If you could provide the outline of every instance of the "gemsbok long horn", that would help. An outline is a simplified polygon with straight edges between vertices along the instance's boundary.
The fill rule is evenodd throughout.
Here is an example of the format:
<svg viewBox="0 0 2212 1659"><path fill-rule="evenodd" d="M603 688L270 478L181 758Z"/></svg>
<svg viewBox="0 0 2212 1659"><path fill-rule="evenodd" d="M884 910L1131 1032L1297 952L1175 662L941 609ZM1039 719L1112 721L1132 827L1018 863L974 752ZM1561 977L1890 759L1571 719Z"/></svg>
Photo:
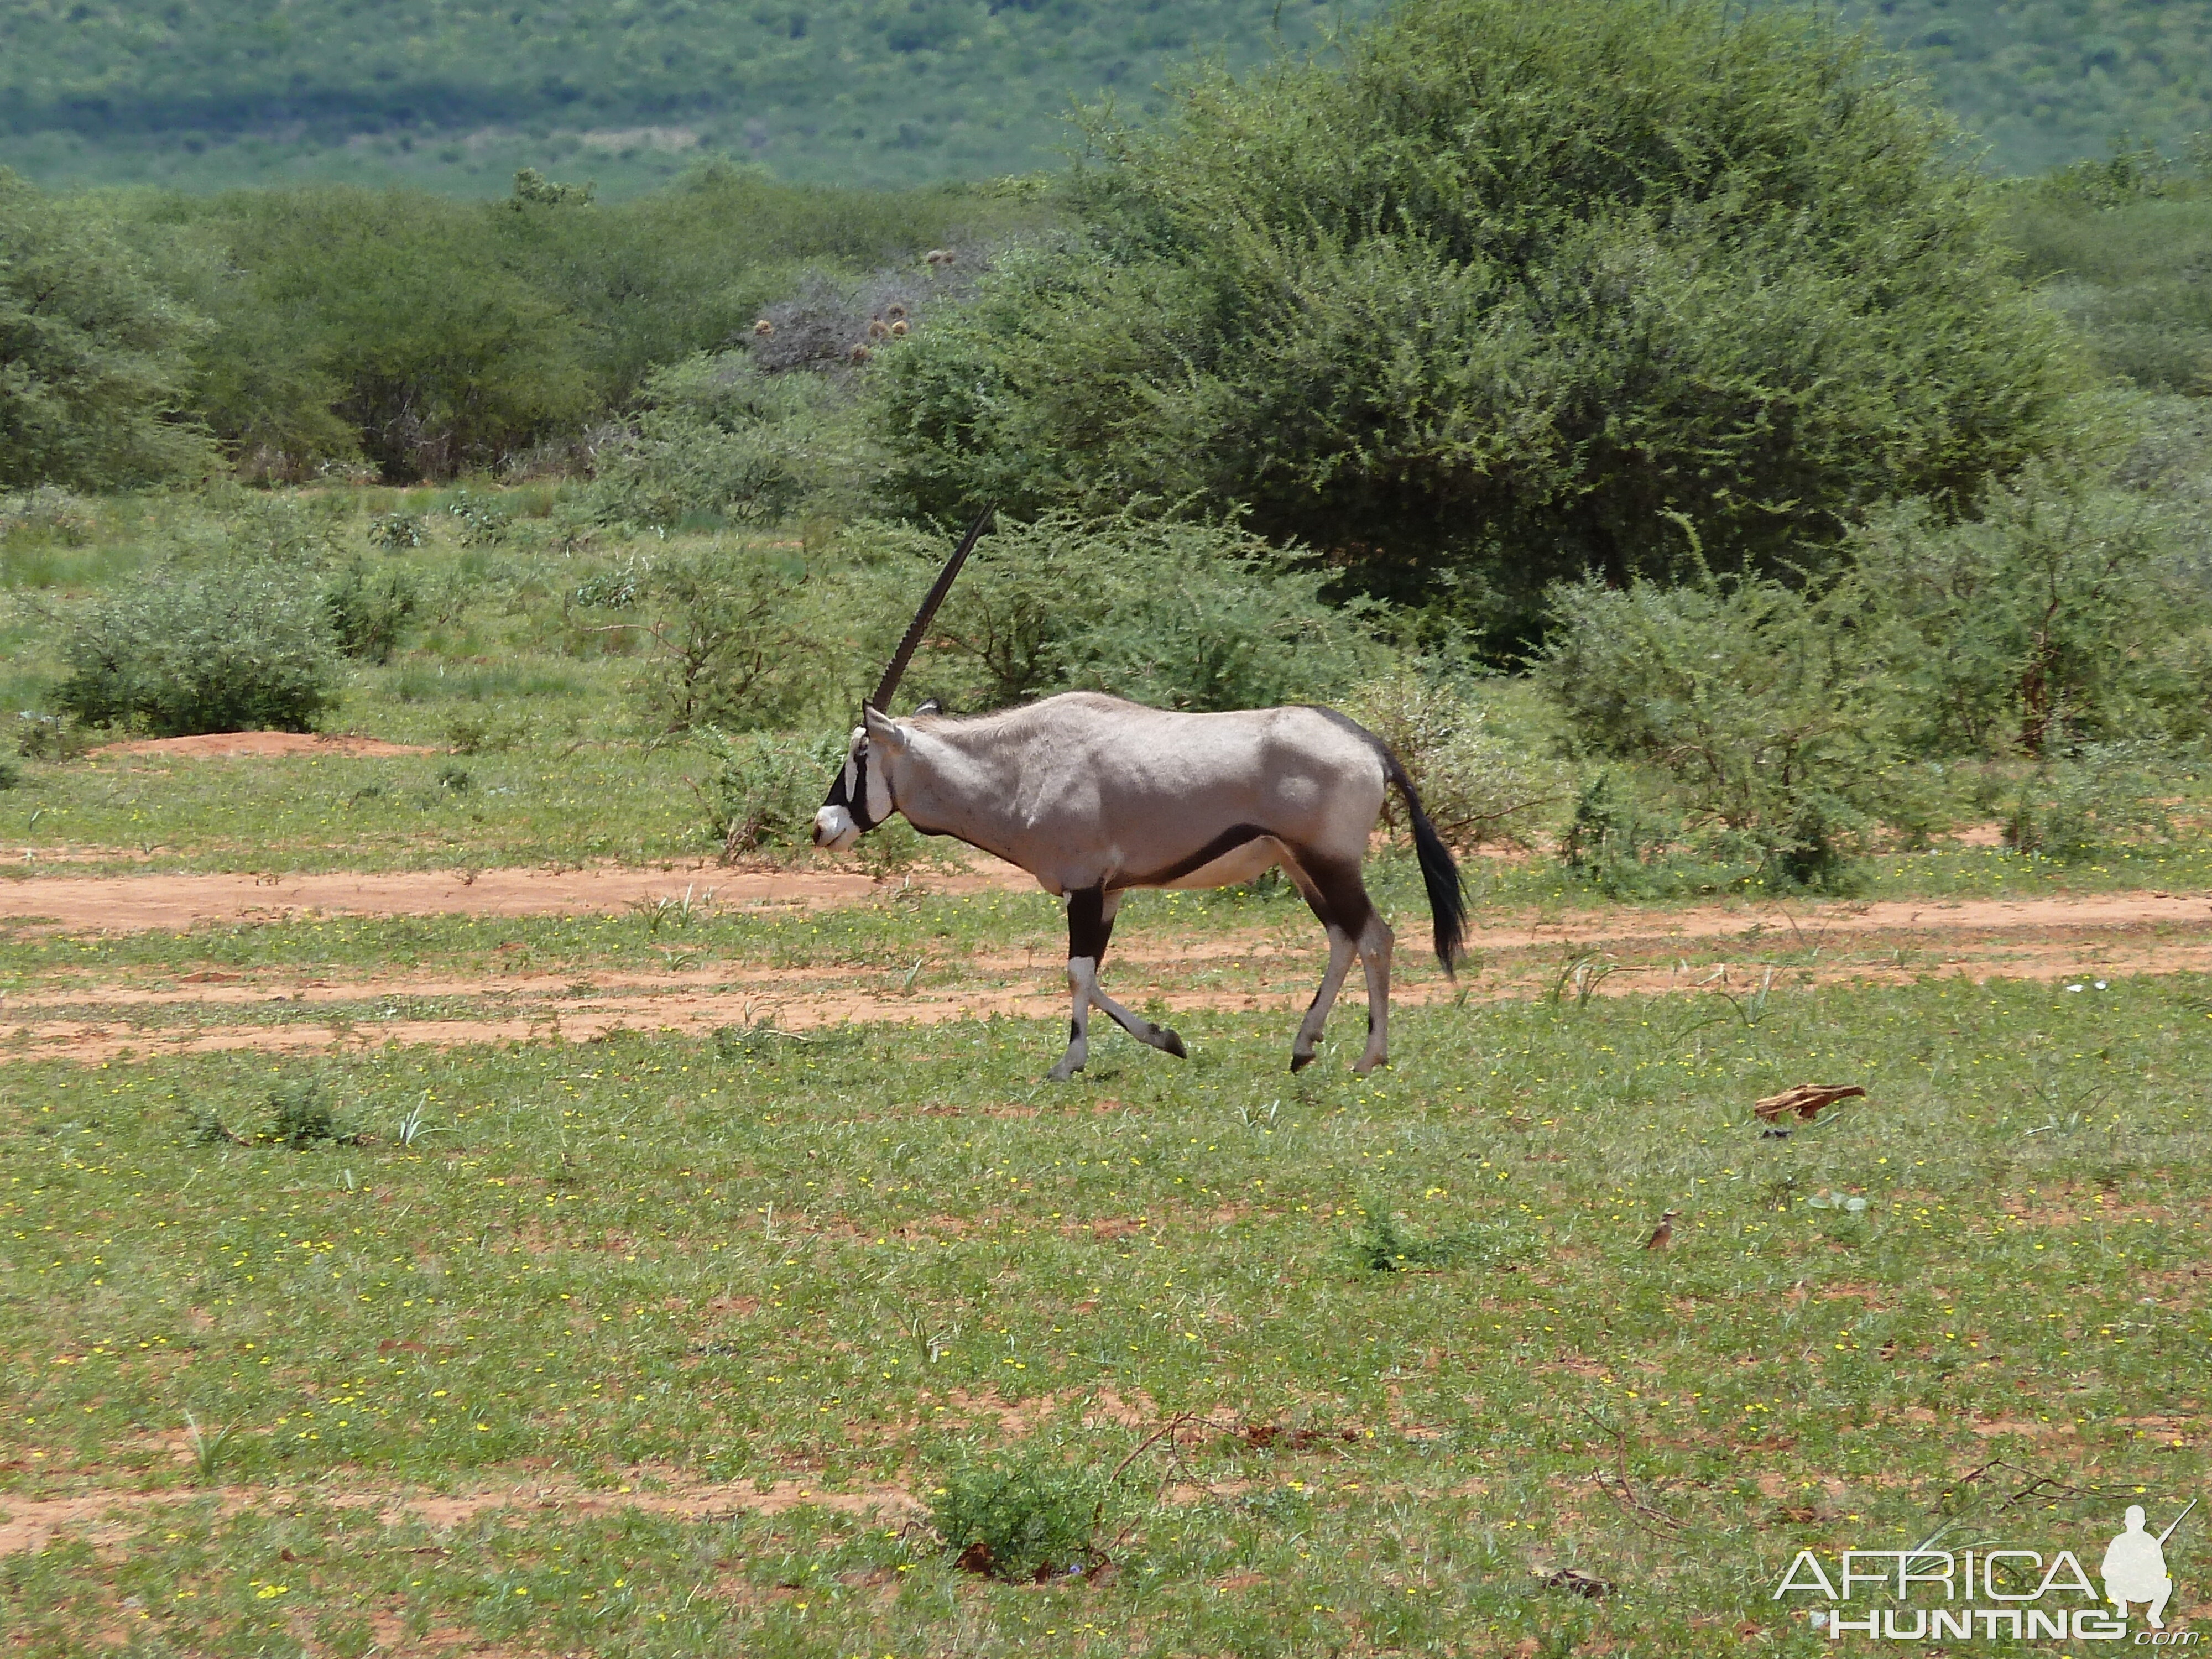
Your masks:
<svg viewBox="0 0 2212 1659"><path fill-rule="evenodd" d="M993 520L995 507L987 506L969 527L927 593L866 706L888 714L890 701L916 648L965 561Z"/></svg>

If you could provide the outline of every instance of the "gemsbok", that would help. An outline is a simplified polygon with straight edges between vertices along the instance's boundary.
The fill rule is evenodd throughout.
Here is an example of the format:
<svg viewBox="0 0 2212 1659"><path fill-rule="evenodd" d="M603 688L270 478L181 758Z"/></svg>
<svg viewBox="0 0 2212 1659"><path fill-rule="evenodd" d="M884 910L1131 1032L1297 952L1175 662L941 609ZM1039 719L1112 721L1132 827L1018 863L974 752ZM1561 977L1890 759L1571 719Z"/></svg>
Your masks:
<svg viewBox="0 0 2212 1659"><path fill-rule="evenodd" d="M1368 1042L1353 1071L1362 1076L1387 1061L1389 979L1395 935L1376 910L1361 878L1364 856L1388 786L1402 794L1431 912L1435 949L1449 975L1462 949L1466 903L1455 861L1425 813L1402 763L1380 738L1343 714L1310 705L1208 714L1161 711L1096 693L1071 692L998 713L958 717L924 710L901 720L885 712L912 653L990 515L977 520L939 577L852 735L846 761L814 823L815 844L841 852L896 812L923 835L950 836L1021 867L1066 904L1072 1012L1068 1048L1048 1076L1065 1080L1086 1064L1089 1012L1097 1007L1139 1041L1180 1058L1187 1053L1179 1036L1131 1012L1100 989L1098 973L1123 894L1134 888L1206 889L1248 881L1279 865L1327 930L1330 962L1291 1047L1292 1072L1308 1064L1355 955L1365 971Z"/></svg>

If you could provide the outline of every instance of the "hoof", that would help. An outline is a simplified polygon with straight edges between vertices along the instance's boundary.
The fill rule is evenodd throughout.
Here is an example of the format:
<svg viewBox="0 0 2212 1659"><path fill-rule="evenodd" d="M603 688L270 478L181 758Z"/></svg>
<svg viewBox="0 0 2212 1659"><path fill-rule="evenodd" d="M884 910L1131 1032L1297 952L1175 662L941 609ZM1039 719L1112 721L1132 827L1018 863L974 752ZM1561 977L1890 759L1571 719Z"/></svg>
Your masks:
<svg viewBox="0 0 2212 1659"><path fill-rule="evenodd" d="M1171 1030L1155 1026L1155 1045L1163 1051L1178 1059L1188 1059L1188 1052L1178 1034Z"/></svg>
<svg viewBox="0 0 2212 1659"><path fill-rule="evenodd" d="M1353 1075L1364 1078L1379 1067L1388 1067L1389 1062L1385 1056L1370 1060L1364 1058L1353 1066Z"/></svg>
<svg viewBox="0 0 2212 1659"><path fill-rule="evenodd" d="M1302 1054L1294 1053L1291 1059L1290 1066L1291 1072L1295 1074L1314 1061L1316 1056L1310 1054Z"/></svg>
<svg viewBox="0 0 2212 1659"><path fill-rule="evenodd" d="M1047 1081L1065 1082L1085 1068L1085 1059L1064 1058L1061 1061L1054 1066L1047 1074Z"/></svg>

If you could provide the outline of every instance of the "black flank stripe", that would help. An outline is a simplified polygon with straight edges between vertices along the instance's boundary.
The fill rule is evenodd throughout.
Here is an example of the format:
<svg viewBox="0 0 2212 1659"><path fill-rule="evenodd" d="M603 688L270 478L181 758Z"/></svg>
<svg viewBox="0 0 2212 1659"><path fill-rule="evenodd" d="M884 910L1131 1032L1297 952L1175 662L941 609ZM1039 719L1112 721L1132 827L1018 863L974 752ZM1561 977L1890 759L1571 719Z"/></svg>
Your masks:
<svg viewBox="0 0 2212 1659"><path fill-rule="evenodd" d="M1264 827L1248 823L1229 827L1197 851L1158 872L1116 881L1114 884L1116 891L1133 887L1154 887L1177 880L1210 864L1231 851L1255 840L1268 837L1273 833Z"/></svg>

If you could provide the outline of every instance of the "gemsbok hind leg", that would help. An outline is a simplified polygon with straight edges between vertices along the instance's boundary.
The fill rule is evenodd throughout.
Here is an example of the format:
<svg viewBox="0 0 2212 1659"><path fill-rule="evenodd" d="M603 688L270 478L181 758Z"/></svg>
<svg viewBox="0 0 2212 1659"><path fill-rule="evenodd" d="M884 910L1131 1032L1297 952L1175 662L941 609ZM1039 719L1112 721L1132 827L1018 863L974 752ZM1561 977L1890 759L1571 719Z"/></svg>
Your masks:
<svg viewBox="0 0 2212 1659"><path fill-rule="evenodd" d="M1313 1061L1316 1047L1342 985L1357 955L1357 940L1338 924L1320 887L1295 859L1285 856L1283 866L1326 930L1330 951L1329 961L1323 978L1303 1019L1294 1042L1290 1068L1295 1073Z"/></svg>
<svg viewBox="0 0 2212 1659"><path fill-rule="evenodd" d="M1089 1011L1095 1006L1141 1042L1181 1059L1188 1056L1178 1034L1139 1017L1108 996L1098 988L1098 972L1122 895L1091 888L1070 894L1068 900L1069 951L1067 971L1072 1002L1069 1048L1048 1074L1051 1080L1065 1080L1086 1065Z"/></svg>
<svg viewBox="0 0 2212 1659"><path fill-rule="evenodd" d="M1291 1066L1294 1073L1310 1062L1331 1009L1356 956L1364 968L1368 997L1368 1042L1353 1072L1363 1076L1387 1060L1388 983L1395 935L1374 908L1355 864L1340 864L1308 856L1303 863L1287 859L1285 866L1328 932L1331 951L1329 965L1294 1043Z"/></svg>
<svg viewBox="0 0 2212 1659"><path fill-rule="evenodd" d="M1368 994L1368 1042L1361 1060L1353 1067L1355 1075L1364 1076L1377 1066L1388 1063L1389 982L1395 937L1388 925L1370 908L1370 919L1359 941L1358 951L1364 971Z"/></svg>

